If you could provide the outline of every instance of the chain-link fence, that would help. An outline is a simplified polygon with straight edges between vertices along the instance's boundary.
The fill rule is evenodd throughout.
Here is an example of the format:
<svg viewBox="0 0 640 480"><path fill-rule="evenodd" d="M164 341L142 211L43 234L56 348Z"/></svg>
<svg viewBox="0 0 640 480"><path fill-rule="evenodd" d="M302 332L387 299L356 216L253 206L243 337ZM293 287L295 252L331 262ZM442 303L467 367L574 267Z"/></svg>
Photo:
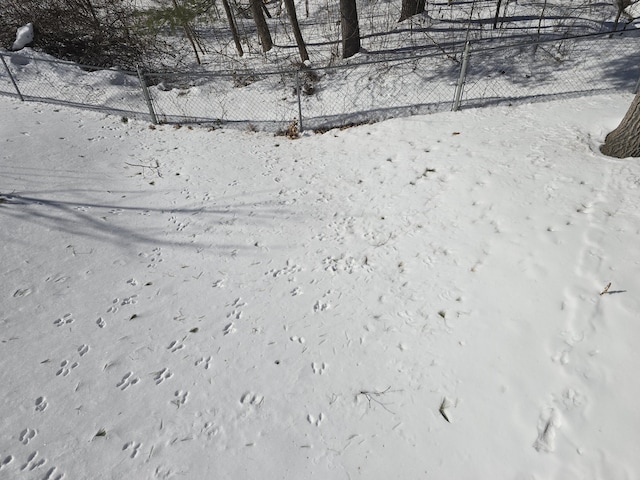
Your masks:
<svg viewBox="0 0 640 480"><path fill-rule="evenodd" d="M562 96L637 90L640 77L640 30L619 33L499 47L474 42L454 53L436 53L340 66L266 72L251 70L211 73L202 72L170 73L133 72L106 70L55 60L27 49L19 52L0 52L0 94L18 96L24 100L36 100L105 111L126 116L151 119L154 123L212 123L241 126L263 130L285 130L296 121L299 129L322 129L401 116L500 103L514 103Z"/></svg>
<svg viewBox="0 0 640 480"><path fill-rule="evenodd" d="M471 45L461 105L465 107L476 107L494 104L512 104L552 98L593 94L617 91L636 92L640 78L640 31L634 30L615 34L597 35L496 48Z"/></svg>

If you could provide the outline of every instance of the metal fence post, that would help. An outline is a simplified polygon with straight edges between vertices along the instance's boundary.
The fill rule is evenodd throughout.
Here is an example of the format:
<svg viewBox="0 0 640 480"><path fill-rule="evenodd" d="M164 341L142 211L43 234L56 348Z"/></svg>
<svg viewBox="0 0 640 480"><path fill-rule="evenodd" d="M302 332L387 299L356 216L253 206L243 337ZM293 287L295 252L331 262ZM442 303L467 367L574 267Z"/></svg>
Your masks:
<svg viewBox="0 0 640 480"><path fill-rule="evenodd" d="M7 65L3 55L0 55L0 57L10 79L21 101L25 101L25 100L19 89L17 84L12 74Z"/></svg>
<svg viewBox="0 0 640 480"><path fill-rule="evenodd" d="M462 64L458 81L456 88L455 93L454 101L452 110L455 111L459 110L461 98L463 91L466 78L470 48L470 42L466 42L465 47L463 54Z"/></svg>
<svg viewBox="0 0 640 480"><path fill-rule="evenodd" d="M298 107L298 115L299 123L298 130L300 133L303 132L303 120L302 115L301 96L301 92L300 77L299 70L296 70L296 87Z"/></svg>
<svg viewBox="0 0 640 480"><path fill-rule="evenodd" d="M144 75L140 67L137 65L137 72L145 100L147 104L149 111L152 123L154 124L158 124L157 118L153 108L153 106Z"/></svg>

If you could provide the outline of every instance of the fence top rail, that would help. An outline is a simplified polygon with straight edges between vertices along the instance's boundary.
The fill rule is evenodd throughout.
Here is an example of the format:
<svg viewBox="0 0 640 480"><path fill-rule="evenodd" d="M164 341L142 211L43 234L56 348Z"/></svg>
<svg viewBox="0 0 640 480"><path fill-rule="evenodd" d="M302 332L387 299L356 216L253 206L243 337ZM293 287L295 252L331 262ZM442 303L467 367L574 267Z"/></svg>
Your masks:
<svg viewBox="0 0 640 480"><path fill-rule="evenodd" d="M143 68L142 73L148 77L179 76L214 77L234 77L246 75L266 76L279 75L294 75L298 72L305 71L324 71L350 69L368 65L385 64L399 64L434 57L442 58L446 56L456 63L461 63L457 56L462 54L465 47L466 41L462 40L447 45L448 51L442 49L425 51L426 49L415 50L403 55L389 56L382 58L371 58L360 61L350 61L340 65L318 66L303 66L296 68L286 68L261 70L256 68L210 71L200 69L183 72L177 71L147 71ZM526 46L547 44L562 41L583 41L601 38L606 39L614 36L640 38L640 27L613 32L605 32L599 33L539 40L530 39L529 41L496 45L490 45L498 40L490 38L470 41L473 52L495 51ZM139 74L135 71L122 70L116 67L104 67L76 63L71 61L44 57L38 51L31 51L27 55L37 54L37 62L45 62L79 68L88 71L116 71L128 75L135 76ZM9 58L26 55L20 51L11 51L0 49L0 56Z"/></svg>

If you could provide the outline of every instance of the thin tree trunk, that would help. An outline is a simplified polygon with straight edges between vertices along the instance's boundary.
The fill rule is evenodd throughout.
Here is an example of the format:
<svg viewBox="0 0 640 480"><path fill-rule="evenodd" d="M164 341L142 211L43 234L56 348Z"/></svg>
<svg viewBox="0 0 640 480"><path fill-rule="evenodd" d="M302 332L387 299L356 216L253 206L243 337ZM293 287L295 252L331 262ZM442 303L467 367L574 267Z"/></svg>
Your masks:
<svg viewBox="0 0 640 480"><path fill-rule="evenodd" d="M600 151L605 155L619 158L636 157L640 157L640 92L638 92L626 114L618 127L611 132L606 136L604 145L601 146Z"/></svg>
<svg viewBox="0 0 640 480"><path fill-rule="evenodd" d="M398 22L401 22L413 16L424 12L426 4L426 0L402 0L401 13L400 17Z"/></svg>
<svg viewBox="0 0 640 480"><path fill-rule="evenodd" d="M357 13L356 0L340 0L341 27L343 52L343 58L348 58L359 52L361 47L360 40L359 25Z"/></svg>
<svg viewBox="0 0 640 480"><path fill-rule="evenodd" d="M302 62L305 62L309 60L308 54L304 40L302 36L295 8L294 0L284 0L285 6L290 19L301 59Z"/></svg>
<svg viewBox="0 0 640 480"><path fill-rule="evenodd" d="M263 52L269 51L273 46L273 44L268 25L264 16L262 8L262 0L250 0L250 6L253 18L256 25L257 31L262 47Z"/></svg>
<svg viewBox="0 0 640 480"><path fill-rule="evenodd" d="M500 8L501 6L502 0L497 0L496 12L494 17L493 28L494 30L497 29L497 25L499 17Z"/></svg>
<svg viewBox="0 0 640 480"><path fill-rule="evenodd" d="M188 22L184 21L182 24L185 35L190 43L194 52L198 66L202 63L197 49L195 35ZM179 7L176 0L172 0L173 5L177 13Z"/></svg>
<svg viewBox="0 0 640 480"><path fill-rule="evenodd" d="M229 5L228 0L222 0L223 5L228 21L234 42L238 53L241 58L243 55L243 51L242 47L238 33L236 23L232 13L232 11Z"/></svg>

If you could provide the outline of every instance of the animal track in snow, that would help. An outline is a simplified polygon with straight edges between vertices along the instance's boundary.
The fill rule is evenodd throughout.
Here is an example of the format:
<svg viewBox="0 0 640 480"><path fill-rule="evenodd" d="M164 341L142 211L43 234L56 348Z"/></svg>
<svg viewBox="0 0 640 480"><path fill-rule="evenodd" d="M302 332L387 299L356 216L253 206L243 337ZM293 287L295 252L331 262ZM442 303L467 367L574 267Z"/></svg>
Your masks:
<svg viewBox="0 0 640 480"><path fill-rule="evenodd" d="M167 348L172 353L174 353L184 348L185 346L183 342L182 344L182 341L175 340L171 342Z"/></svg>
<svg viewBox="0 0 640 480"><path fill-rule="evenodd" d="M195 366L199 366L204 364L204 367L207 371L211 366L212 358L213 357L210 356L206 357L202 357L195 362Z"/></svg>
<svg viewBox="0 0 640 480"><path fill-rule="evenodd" d="M41 396L43 397L38 397L35 402L35 411L40 412L44 412L48 406L48 402L47 402L45 397Z"/></svg>
<svg viewBox="0 0 640 480"><path fill-rule="evenodd" d="M13 460L13 456L11 455L9 455L3 459L0 463L0 471L5 467L10 464Z"/></svg>
<svg viewBox="0 0 640 480"><path fill-rule="evenodd" d="M55 320L54 323L55 326L60 327L64 325L73 323L74 319L71 313L66 313L61 317Z"/></svg>
<svg viewBox="0 0 640 480"><path fill-rule="evenodd" d="M319 300L314 304L313 309L315 313L322 312L328 310L330 307L329 303L327 303L323 302Z"/></svg>
<svg viewBox="0 0 640 480"><path fill-rule="evenodd" d="M547 408L541 413L538 425L538 437L532 446L539 452L553 452L555 449L555 442L556 430L561 426L560 415L554 408Z"/></svg>
<svg viewBox="0 0 640 480"><path fill-rule="evenodd" d="M292 336L290 337L290 341L295 342L302 344L304 344L306 340L305 339L304 337Z"/></svg>
<svg viewBox="0 0 640 480"><path fill-rule="evenodd" d="M151 253L145 253L143 252L139 254L140 257L148 259L150 263L147 266L147 268L154 268L160 263L164 261L161 257L162 253L161 248L157 247L152 249Z"/></svg>
<svg viewBox="0 0 640 480"><path fill-rule="evenodd" d="M137 456L142 445L141 443L132 442L128 442L123 446L122 450L125 451L131 449L131 451L130 458L133 459Z"/></svg>
<svg viewBox="0 0 640 480"><path fill-rule="evenodd" d="M137 384L141 380L137 377L133 376L133 372L128 372L128 373L124 375L122 379L120 380L116 386L117 387L121 389L123 391L127 389L129 387Z"/></svg>
<svg viewBox="0 0 640 480"><path fill-rule="evenodd" d="M36 452L31 453L27 459L27 462L19 469L22 471L32 471L40 467L46 463L46 459L43 458L39 460L36 460L38 455L38 451L34 451Z"/></svg>
<svg viewBox="0 0 640 480"><path fill-rule="evenodd" d="M163 369L155 374L154 378L156 385L159 385L173 376L173 375L172 371L171 373L168 368L163 368Z"/></svg>
<svg viewBox="0 0 640 480"><path fill-rule="evenodd" d="M135 295L133 295L122 300L121 305L121 306L132 305L137 303L137 295L133 294Z"/></svg>
<svg viewBox="0 0 640 480"><path fill-rule="evenodd" d="M187 401L190 392L186 391L179 390L174 393L174 400L171 401L171 403L175 404L178 408L184 405Z"/></svg>
<svg viewBox="0 0 640 480"><path fill-rule="evenodd" d="M112 302L112 305L107 309L107 313L117 313L119 309L118 306L119 302L120 304L120 300L119 298L115 298Z"/></svg>
<svg viewBox="0 0 640 480"><path fill-rule="evenodd" d="M311 364L313 373L323 375L326 370L328 366L324 361L321 365L318 364L314 362Z"/></svg>
<svg viewBox="0 0 640 480"><path fill-rule="evenodd" d="M96 321L97 326L100 328L104 328L106 325L106 323L102 317L99 317Z"/></svg>
<svg viewBox="0 0 640 480"><path fill-rule="evenodd" d="M289 260L287 260L287 266L281 269L272 269L264 274L274 277L272 278L277 278L281 276L287 276L292 277L296 273L301 272L303 269L299 266L294 264Z"/></svg>
<svg viewBox="0 0 640 480"><path fill-rule="evenodd" d="M264 399L263 395L256 394L252 392L247 392L241 396L240 402L242 405L246 405L259 406L263 403Z"/></svg>
<svg viewBox="0 0 640 480"><path fill-rule="evenodd" d="M12 296L15 298L19 298L27 296L31 294L33 289L29 288L20 288L15 291Z"/></svg>
<svg viewBox="0 0 640 480"><path fill-rule="evenodd" d="M77 351L78 351L79 356L82 357L88 353L90 349L90 348L88 345L84 344L80 346Z"/></svg>
<svg viewBox="0 0 640 480"><path fill-rule="evenodd" d="M71 363L66 359L62 361L60 365L60 369L56 372L56 376L68 376L71 371L79 366L80 365L76 362Z"/></svg>
<svg viewBox="0 0 640 480"><path fill-rule="evenodd" d="M223 330L223 334L226 335L233 333L236 331L235 327L233 322L226 325Z"/></svg>
<svg viewBox="0 0 640 480"><path fill-rule="evenodd" d="M56 467L53 467L49 469L45 475L42 480L62 480L66 474L62 473L56 473L57 469Z"/></svg>
<svg viewBox="0 0 640 480"><path fill-rule="evenodd" d="M19 441L24 445L28 445L30 441L34 439L37 435L37 430L29 428L25 428L21 433L19 437Z"/></svg>
<svg viewBox="0 0 640 480"><path fill-rule="evenodd" d="M325 418L323 413L320 413L316 419L312 414L308 414L307 417L307 421L311 424L316 426L320 426L320 425L324 419Z"/></svg>

